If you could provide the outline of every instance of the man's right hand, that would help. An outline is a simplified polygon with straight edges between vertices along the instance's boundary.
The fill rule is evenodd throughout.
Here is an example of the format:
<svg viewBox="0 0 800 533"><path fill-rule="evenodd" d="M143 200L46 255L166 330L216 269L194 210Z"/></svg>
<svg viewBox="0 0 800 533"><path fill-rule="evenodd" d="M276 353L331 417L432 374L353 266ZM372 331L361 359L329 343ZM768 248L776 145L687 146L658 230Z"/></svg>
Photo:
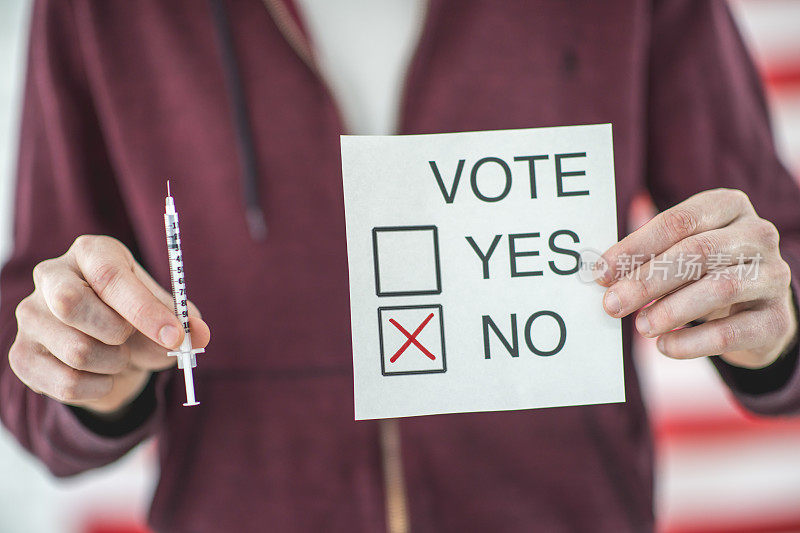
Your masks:
<svg viewBox="0 0 800 533"><path fill-rule="evenodd" d="M85 235L77 238L65 255L39 263L32 271L36 289L17 306L18 334L9 352L10 367L28 387L63 403L82 407L103 416L114 415L135 399L143 389L153 371L163 370L176 364L176 358L167 356L166 351L179 347L184 337L183 329L172 308L172 297L137 263L128 249L119 241L110 237ZM206 347L210 339L210 331L196 307L190 302L190 326L194 348Z"/></svg>

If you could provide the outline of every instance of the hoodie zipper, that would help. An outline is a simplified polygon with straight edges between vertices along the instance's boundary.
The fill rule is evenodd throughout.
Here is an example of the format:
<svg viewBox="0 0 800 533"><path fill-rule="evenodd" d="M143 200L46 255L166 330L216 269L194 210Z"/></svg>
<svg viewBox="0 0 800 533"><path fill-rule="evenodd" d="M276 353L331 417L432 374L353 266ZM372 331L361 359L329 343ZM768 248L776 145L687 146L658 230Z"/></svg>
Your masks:
<svg viewBox="0 0 800 533"><path fill-rule="evenodd" d="M379 439L384 486L384 499L387 533L410 533L410 520L401 451L400 425L397 419L378 420ZM294 51L322 83L331 101L344 132L349 129L333 98L333 92L318 67L314 58L313 50L285 4L282 0L263 0L265 7L281 33ZM413 60L413 56L403 76L400 117L405 99L408 71ZM427 17L427 7L419 23L422 24Z"/></svg>
<svg viewBox="0 0 800 533"><path fill-rule="evenodd" d="M264 4L279 30L294 51L313 72L319 76L318 69L313 57L313 51L308 41L304 37L301 30L293 18L284 2L280 0L263 0Z"/></svg>
<svg viewBox="0 0 800 533"><path fill-rule="evenodd" d="M263 0L263 4L279 30L292 49L321 83L334 109L343 133L348 133L349 128L346 121L337 106L333 91L317 65L312 47L295 20L283 0Z"/></svg>

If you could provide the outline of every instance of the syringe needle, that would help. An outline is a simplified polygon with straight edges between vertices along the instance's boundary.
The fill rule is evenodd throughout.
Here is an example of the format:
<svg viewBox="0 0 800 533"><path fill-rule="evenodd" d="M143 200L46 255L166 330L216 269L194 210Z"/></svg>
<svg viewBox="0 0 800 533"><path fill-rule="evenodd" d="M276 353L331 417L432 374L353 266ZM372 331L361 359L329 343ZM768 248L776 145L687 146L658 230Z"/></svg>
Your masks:
<svg viewBox="0 0 800 533"><path fill-rule="evenodd" d="M171 181L167 180L167 196L169 197L171 196L170 187L170 182Z"/></svg>

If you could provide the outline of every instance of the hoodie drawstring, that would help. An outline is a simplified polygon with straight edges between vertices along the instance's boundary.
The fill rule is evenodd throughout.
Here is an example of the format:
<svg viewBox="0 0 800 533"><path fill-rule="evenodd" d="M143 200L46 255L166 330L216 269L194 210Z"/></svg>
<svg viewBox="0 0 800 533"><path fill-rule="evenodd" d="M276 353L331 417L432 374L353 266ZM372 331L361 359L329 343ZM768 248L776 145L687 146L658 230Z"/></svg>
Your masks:
<svg viewBox="0 0 800 533"><path fill-rule="evenodd" d="M236 58L230 24L222 0L208 0L213 19L217 43L224 74L235 132L238 156L240 165L242 190L245 209L246 220L251 238L256 241L264 241L267 235L267 226L260 200L257 164L253 135L243 90L242 82Z"/></svg>

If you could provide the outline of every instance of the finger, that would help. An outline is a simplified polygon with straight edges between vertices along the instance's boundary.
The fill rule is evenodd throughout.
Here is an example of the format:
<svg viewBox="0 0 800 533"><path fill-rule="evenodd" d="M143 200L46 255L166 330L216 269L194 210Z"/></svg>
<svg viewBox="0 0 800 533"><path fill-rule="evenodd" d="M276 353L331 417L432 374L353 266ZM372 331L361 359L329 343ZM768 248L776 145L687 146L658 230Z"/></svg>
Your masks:
<svg viewBox="0 0 800 533"><path fill-rule="evenodd" d="M628 274L611 285L604 296L604 307L611 316L620 317L626 316L653 301L687 284L698 280L710 270L719 270L724 267L753 259L759 252L759 246L752 241L741 238L747 231L747 225L734 224L721 229L713 230L689 237L669 248L666 252L635 268Z"/></svg>
<svg viewBox="0 0 800 533"><path fill-rule="evenodd" d="M111 238L94 236L76 240L74 247L74 258L82 275L101 299L116 311L139 331L154 341L167 348L177 347L183 339L183 331L178 320L171 309L150 291L134 272L134 260L124 245Z"/></svg>
<svg viewBox="0 0 800 533"><path fill-rule="evenodd" d="M121 407L128 405L139 396L146 386L151 374L150 372L140 370L129 366L120 373L113 376L114 386L111 392L100 399L89 402L81 402L79 405L83 408L98 414L103 414L118 413Z"/></svg>
<svg viewBox="0 0 800 533"><path fill-rule="evenodd" d="M154 295L161 301L170 308L174 308L174 302L172 294L168 292L152 278L148 272L137 263L134 263L134 272L137 276ZM190 316L203 317L195 304L188 300L188 304Z"/></svg>
<svg viewBox="0 0 800 533"><path fill-rule="evenodd" d="M740 191L725 189L717 189L697 194L671 208L661 212L641 227L608 249L603 255L604 271L597 281L605 286L621 275L619 270L620 258L631 257L647 258L660 254L673 245L693 235L728 225L742 214L752 212L752 208L746 195Z"/></svg>
<svg viewBox="0 0 800 533"><path fill-rule="evenodd" d="M35 391L51 397L60 402L65 403L77 404L102 398L110 393L113 387L113 376L96 374L75 369L67 365L45 350L42 346L31 343L26 343L9 353L9 358L13 371L26 385Z"/></svg>
<svg viewBox="0 0 800 533"><path fill-rule="evenodd" d="M42 316L35 320L36 340L54 356L72 368L99 374L116 374L122 371L128 364L130 357L130 349L124 345L107 345L74 328L70 327L51 316Z"/></svg>
<svg viewBox="0 0 800 533"><path fill-rule="evenodd" d="M657 345L660 352L672 358L685 359L724 354L737 351L757 350L769 343L774 337L771 324L773 312L767 306L742 311L733 315L663 334L658 338Z"/></svg>
<svg viewBox="0 0 800 533"><path fill-rule="evenodd" d="M129 346L131 354L130 364L134 367L138 369L154 371L160 371L176 365L176 358L167 356L167 350L162 346L154 342L141 333L138 332L131 336L126 344Z"/></svg>
<svg viewBox="0 0 800 533"><path fill-rule="evenodd" d="M189 322L193 348L204 348L209 344L211 337L210 327L201 318L189 316Z"/></svg>
<svg viewBox="0 0 800 533"><path fill-rule="evenodd" d="M644 337L652 337L668 332L707 315L717 310L739 303L777 297L783 289L770 282L771 276L763 271L770 267L761 267L761 275L755 275L750 271L751 265L745 264L728 267L720 271L714 271L695 282L691 283L664 297L642 310L636 318L636 328Z"/></svg>
<svg viewBox="0 0 800 533"><path fill-rule="evenodd" d="M40 263L34 270L34 278L36 286L41 292L43 300L50 311L58 320L108 345L121 345L130 335L134 328L115 311L102 301L75 269L71 268L65 261L53 260Z"/></svg>
<svg viewBox="0 0 800 533"><path fill-rule="evenodd" d="M171 357L167 355L167 351L162 347L141 334L134 334L127 343L130 348L131 354L131 364L140 369L153 370L162 370L176 365L176 357ZM196 317L190 317L189 321L193 348L205 348L210 340L210 331L207 325L200 319Z"/></svg>
<svg viewBox="0 0 800 533"><path fill-rule="evenodd" d="M205 348L210 341L210 330L208 326L202 319L201 312L193 302L187 301L189 309L189 325L193 348ZM158 284L147 271L135 262L133 271L145 285L166 305L174 307L173 296ZM169 367L175 364L174 360L165 364L163 359L164 355L164 350L150 342L149 349L141 351L146 355L143 361L144 368L156 369ZM150 356L155 353L155 357Z"/></svg>

